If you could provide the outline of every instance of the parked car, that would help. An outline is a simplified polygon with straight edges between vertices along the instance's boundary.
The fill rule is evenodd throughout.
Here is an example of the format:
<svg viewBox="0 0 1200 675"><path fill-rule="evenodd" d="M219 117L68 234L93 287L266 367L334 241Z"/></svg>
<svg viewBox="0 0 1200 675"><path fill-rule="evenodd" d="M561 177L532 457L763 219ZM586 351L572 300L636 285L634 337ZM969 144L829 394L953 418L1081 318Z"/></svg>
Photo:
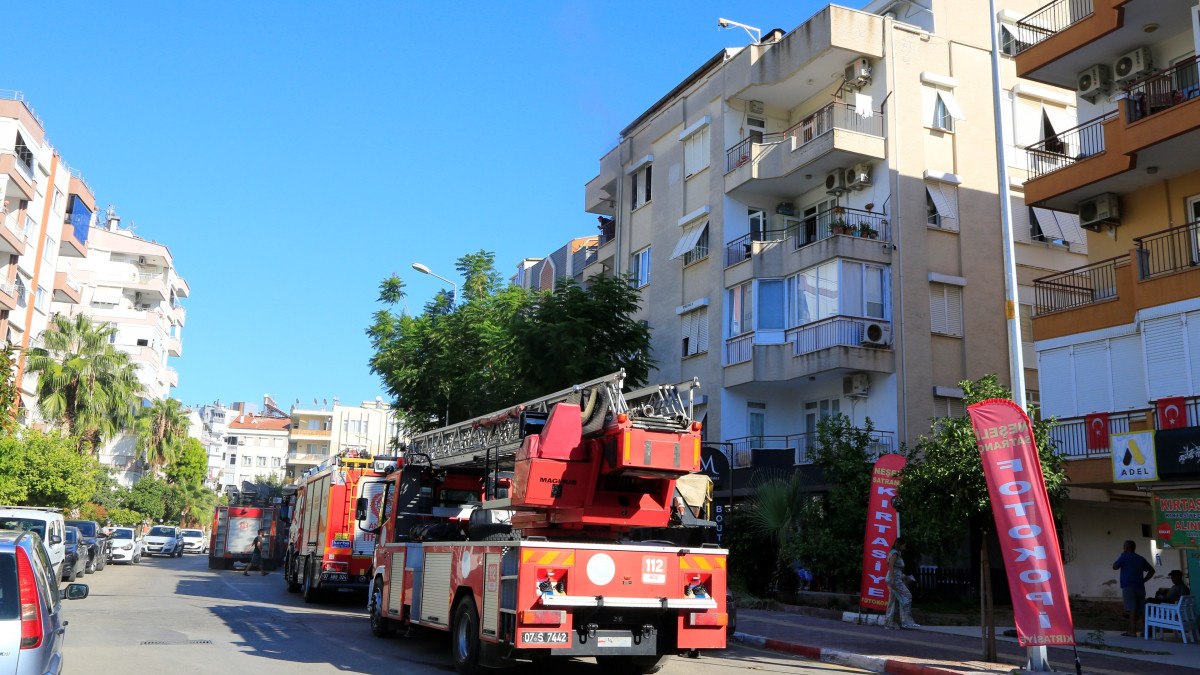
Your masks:
<svg viewBox="0 0 1200 675"><path fill-rule="evenodd" d="M199 529L185 529L181 532L184 542L184 550L188 553L207 553L208 545L208 540L203 531Z"/></svg>
<svg viewBox="0 0 1200 675"><path fill-rule="evenodd" d="M37 675L62 672L63 648L67 623L64 619L60 600L87 598L89 591L87 584L73 583L60 590L54 566L39 536L31 531L0 531L0 672L15 675Z"/></svg>
<svg viewBox="0 0 1200 675"><path fill-rule="evenodd" d="M144 537L143 548L143 555L147 556L156 555L164 555L170 557L182 557L184 549L184 542L179 527L161 525L152 527L148 534Z"/></svg>
<svg viewBox="0 0 1200 675"><path fill-rule="evenodd" d="M57 508L0 506L0 530L32 531L38 534L52 562L56 577L62 573L65 552L64 533L65 523L61 511Z"/></svg>
<svg viewBox="0 0 1200 675"><path fill-rule="evenodd" d="M86 551L87 555L85 559L87 573L93 573L102 570L108 561L110 554L110 543L100 530L100 526L96 521L68 520L65 525L77 527L81 536L81 548Z"/></svg>
<svg viewBox="0 0 1200 675"><path fill-rule="evenodd" d="M110 537L113 563L120 562L135 564L140 563L143 552L143 540L137 534L133 528L117 527L111 528Z"/></svg>
<svg viewBox="0 0 1200 675"><path fill-rule="evenodd" d="M65 554L61 573L59 577L62 581L74 582L76 578L87 574L86 565L87 553L81 532L78 528L71 526L65 526Z"/></svg>

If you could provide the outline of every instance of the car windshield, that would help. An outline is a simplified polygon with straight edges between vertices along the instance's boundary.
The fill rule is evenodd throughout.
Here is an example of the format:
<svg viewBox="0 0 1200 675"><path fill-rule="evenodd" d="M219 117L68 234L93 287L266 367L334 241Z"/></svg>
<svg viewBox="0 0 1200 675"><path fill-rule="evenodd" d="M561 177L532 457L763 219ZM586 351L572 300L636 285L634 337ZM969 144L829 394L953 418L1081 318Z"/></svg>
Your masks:
<svg viewBox="0 0 1200 675"><path fill-rule="evenodd" d="M45 539L46 521L36 519L14 518L0 519L0 529L22 531L31 531L36 533L41 537Z"/></svg>
<svg viewBox="0 0 1200 675"><path fill-rule="evenodd" d="M149 536L171 537L175 536L176 533L174 528L168 527L157 526L150 529Z"/></svg>
<svg viewBox="0 0 1200 675"><path fill-rule="evenodd" d="M187 537L203 537L202 531L198 530L182 530L182 536Z"/></svg>
<svg viewBox="0 0 1200 675"><path fill-rule="evenodd" d="M115 529L111 535L113 539L133 539L133 530L129 529L119 528L120 529Z"/></svg>
<svg viewBox="0 0 1200 675"><path fill-rule="evenodd" d="M94 537L96 534L96 523L91 521L67 521L67 524L78 528L81 534L86 537Z"/></svg>
<svg viewBox="0 0 1200 675"><path fill-rule="evenodd" d="M0 554L0 620L9 620L18 618L19 591L16 568L15 554L10 553Z"/></svg>
<svg viewBox="0 0 1200 675"><path fill-rule="evenodd" d="M67 543L76 543L78 530L74 528L66 528L66 539Z"/></svg>

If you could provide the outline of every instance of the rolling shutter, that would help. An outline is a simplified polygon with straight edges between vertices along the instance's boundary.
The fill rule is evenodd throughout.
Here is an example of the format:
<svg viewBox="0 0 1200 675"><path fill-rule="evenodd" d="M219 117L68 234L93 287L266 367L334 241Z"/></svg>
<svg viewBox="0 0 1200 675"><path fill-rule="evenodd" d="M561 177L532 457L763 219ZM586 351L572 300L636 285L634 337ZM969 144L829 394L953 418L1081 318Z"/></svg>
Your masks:
<svg viewBox="0 0 1200 675"><path fill-rule="evenodd" d="M449 612L450 608L451 562L452 555L448 553L426 553L422 580L421 611L421 620L439 625L448 626L450 622Z"/></svg>
<svg viewBox="0 0 1200 675"><path fill-rule="evenodd" d="M1073 350L1075 389L1077 393L1077 408L1078 414L1112 411L1112 403L1108 346L1106 340L1075 345Z"/></svg>
<svg viewBox="0 0 1200 675"><path fill-rule="evenodd" d="M953 285L938 283L930 283L930 294L931 332L960 337L963 335L962 288Z"/></svg>
<svg viewBox="0 0 1200 675"><path fill-rule="evenodd" d="M1039 382L1043 416L1066 418L1077 416L1072 368L1072 359L1069 347L1040 351L1038 357Z"/></svg>
<svg viewBox="0 0 1200 675"><path fill-rule="evenodd" d="M1145 351L1146 377L1149 384L1149 400L1155 400L1166 397L1187 394L1189 381L1184 345L1185 333L1182 314L1158 319L1148 320L1143 323L1143 342Z"/></svg>
<svg viewBox="0 0 1200 675"><path fill-rule="evenodd" d="M1145 408L1149 400L1146 389L1146 382L1141 337L1137 334L1111 339L1109 343L1109 354L1111 366L1113 394L1113 411Z"/></svg>

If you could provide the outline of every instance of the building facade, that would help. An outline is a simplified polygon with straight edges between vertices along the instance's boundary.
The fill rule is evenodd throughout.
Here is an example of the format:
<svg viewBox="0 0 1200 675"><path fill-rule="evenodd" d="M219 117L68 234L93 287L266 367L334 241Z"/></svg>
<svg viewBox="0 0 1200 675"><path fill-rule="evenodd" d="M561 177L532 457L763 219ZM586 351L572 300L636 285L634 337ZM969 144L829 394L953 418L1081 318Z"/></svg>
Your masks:
<svg viewBox="0 0 1200 675"><path fill-rule="evenodd" d="M1088 263L1035 280L1036 305L1033 323L1044 413L1058 417L1057 441L1069 458L1071 497L1065 511L1064 538L1070 593L1100 598L1117 594L1107 567L1087 563L1111 558L1131 538L1160 571L1149 590L1165 584L1170 569L1190 569L1192 585L1200 575L1200 557L1178 548L1164 548L1153 526L1151 499L1200 483L1200 459L1185 449L1200 446L1200 77L1196 63L1200 47L1200 6L1193 0L1058 0L1033 9L1017 22L1017 74L1049 86L1076 89L1081 123L1029 146L1026 198L1034 204L1078 216L1088 233ZM1139 462L1121 452L1129 432L1145 432L1142 448L1157 462L1157 479L1124 469Z"/></svg>
<svg viewBox="0 0 1200 675"><path fill-rule="evenodd" d="M290 418L259 415L247 413L238 415L227 423L225 468L221 476L222 488L227 492L231 486L241 492L261 480L285 480L288 455L288 441L291 422Z"/></svg>
<svg viewBox="0 0 1200 675"><path fill-rule="evenodd" d="M872 2L863 12L829 5L791 32L771 31L758 43L716 54L624 129L585 190L586 210L612 221L612 238L604 238L585 274L628 274L642 291L641 319L649 322L660 381L686 382L699 377L706 441L723 443L735 466L749 466L757 455L788 466L805 464L820 418L840 411L861 427L871 420L879 453L929 432L931 417L963 412L961 382L993 372L1009 380L1001 216L995 128L1005 130L1005 162L1013 171L1003 196L1013 207L1022 318L1032 316L1034 278L1079 264L1087 247L1074 217L1025 206L1022 189L1025 168L1019 141L1073 126L1076 112L1070 91L1017 79L1010 56L1001 65L1005 97L1000 121L993 112L988 4L933 0L927 8L904 2ZM1039 390L1031 339L1025 337L1025 376L1032 398ZM1002 2L1014 22L1036 2Z"/></svg>
<svg viewBox="0 0 1200 675"><path fill-rule="evenodd" d="M527 258L518 263L516 273L509 279L512 284L526 289L552 291L564 279L569 278L582 282L584 269L595 260L599 246L600 236L576 237L545 258Z"/></svg>
<svg viewBox="0 0 1200 675"><path fill-rule="evenodd" d="M370 401L364 401L357 405L342 405L337 398L308 406L297 405L292 407L288 457L288 477L294 480L310 469L331 457L347 451L366 453L372 456L388 456L397 454L396 448L402 437L395 411L380 398Z"/></svg>

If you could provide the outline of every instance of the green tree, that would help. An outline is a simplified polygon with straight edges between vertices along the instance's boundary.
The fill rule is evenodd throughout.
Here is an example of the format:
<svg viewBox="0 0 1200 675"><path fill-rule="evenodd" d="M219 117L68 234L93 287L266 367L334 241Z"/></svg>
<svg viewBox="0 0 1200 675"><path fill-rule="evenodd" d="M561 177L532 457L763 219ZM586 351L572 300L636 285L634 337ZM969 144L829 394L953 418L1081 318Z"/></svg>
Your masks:
<svg viewBox="0 0 1200 675"><path fill-rule="evenodd" d="M189 424L187 412L177 399L154 399L150 405L141 407L137 415L136 424L139 448L144 454L147 462L153 466L159 467L175 460L181 443L186 436Z"/></svg>
<svg viewBox="0 0 1200 675"><path fill-rule="evenodd" d="M902 474L897 507L901 517L906 538L919 544L921 549L940 557L952 556L968 541L979 541L982 577L981 598L990 639L986 641L984 657L995 660L994 619L991 612L990 575L987 550L994 523L989 495L976 440L969 416L933 418L930 434L922 437L909 453L907 465ZM1031 405L1028 411L1033 423L1033 432L1052 509L1057 512L1067 493L1064 458L1056 451L1050 432L1056 423L1054 419L1039 419L1036 407ZM994 398L1011 398L1011 392L999 382L997 376L989 374L977 380L960 382L967 405Z"/></svg>
<svg viewBox="0 0 1200 675"><path fill-rule="evenodd" d="M11 436L15 434L18 426L16 416L17 410L18 394L14 376L15 360L15 348L13 344L6 342L0 350L0 436Z"/></svg>
<svg viewBox="0 0 1200 675"><path fill-rule="evenodd" d="M79 450L94 453L103 441L130 427L133 421L133 409L140 386L128 354L115 349L109 341L116 329L109 323L94 324L83 314L73 318L60 314L54 316L50 326L42 335L44 345L29 350L27 369L32 373L38 373L37 389L40 413L49 421L62 424L71 436L77 437Z"/></svg>
<svg viewBox="0 0 1200 675"><path fill-rule="evenodd" d="M207 476L208 466L208 454L205 448L197 439L188 437L179 442L177 449L174 453L175 457L167 466L165 472L168 482L178 484L202 484Z"/></svg>
<svg viewBox="0 0 1200 675"><path fill-rule="evenodd" d="M164 519L168 513L171 496L170 485L161 479L148 476L140 479L132 487L124 505L124 507L137 512L146 520L157 522Z"/></svg>
<svg viewBox="0 0 1200 675"><path fill-rule="evenodd" d="M0 503L67 508L81 507L95 494L97 486L102 482L105 472L96 459L79 453L74 440L57 433L46 433L34 430L26 430L19 436L0 437Z"/></svg>

